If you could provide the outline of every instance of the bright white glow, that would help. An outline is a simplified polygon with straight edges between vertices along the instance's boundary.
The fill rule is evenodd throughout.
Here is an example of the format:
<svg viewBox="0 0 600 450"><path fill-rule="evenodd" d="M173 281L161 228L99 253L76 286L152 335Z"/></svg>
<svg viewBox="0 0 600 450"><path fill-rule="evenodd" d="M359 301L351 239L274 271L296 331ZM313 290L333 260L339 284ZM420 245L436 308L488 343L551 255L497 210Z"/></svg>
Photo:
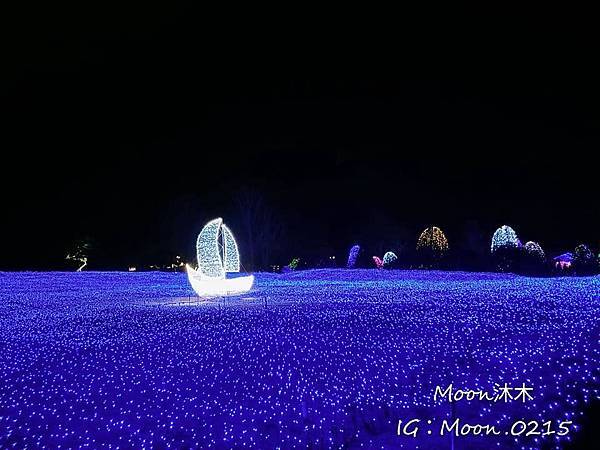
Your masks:
<svg viewBox="0 0 600 450"><path fill-rule="evenodd" d="M224 272L240 272L240 265L239 254L237 244L229 228L223 223L221 227L223 239L223 250Z"/></svg>
<svg viewBox="0 0 600 450"><path fill-rule="evenodd" d="M189 281L192 287L199 297L221 296L239 294L249 291L252 287L254 279L253 275L228 279L207 278L200 272L195 270L186 264L186 269Z"/></svg>
<svg viewBox="0 0 600 450"><path fill-rule="evenodd" d="M252 287L254 276L250 276L227 279L225 277L226 272L240 272L240 259L237 244L231 231L223 222L220 217L207 223L203 228L197 238L197 249L198 271L194 270L190 266L186 266L189 281L196 293L201 297L217 296L235 294L248 291Z"/></svg>
<svg viewBox="0 0 600 450"><path fill-rule="evenodd" d="M505 225L497 229L492 238L491 249L492 253L493 253L502 247L512 247L514 248L519 247L519 240L515 231L509 226Z"/></svg>
<svg viewBox="0 0 600 450"><path fill-rule="evenodd" d="M203 228L197 238L197 257L199 270L205 277L222 279L225 277L225 273L220 253L219 234L222 222L222 218L217 218L207 223Z"/></svg>
<svg viewBox="0 0 600 450"><path fill-rule="evenodd" d="M397 260L397 256L393 252L389 251L385 253L383 259L383 264L384 266L389 264Z"/></svg>

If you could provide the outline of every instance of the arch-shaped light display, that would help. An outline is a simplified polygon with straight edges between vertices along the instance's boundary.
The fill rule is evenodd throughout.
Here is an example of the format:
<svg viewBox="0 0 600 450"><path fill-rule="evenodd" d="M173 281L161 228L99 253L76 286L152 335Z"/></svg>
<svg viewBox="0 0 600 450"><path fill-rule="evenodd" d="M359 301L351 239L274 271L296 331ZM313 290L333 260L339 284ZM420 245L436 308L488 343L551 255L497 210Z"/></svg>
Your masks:
<svg viewBox="0 0 600 450"><path fill-rule="evenodd" d="M496 252L499 248L506 247L510 247L514 248L519 247L519 240L517 234L510 226L504 225L497 229L492 237L491 248L492 253Z"/></svg>
<svg viewBox="0 0 600 450"><path fill-rule="evenodd" d="M247 292L252 286L254 279L253 275L228 279L224 276L228 272L240 272L240 261L238 247L232 232L223 222L220 217L207 223L202 229L198 236L196 245L197 251L198 271L186 265L189 282L196 293L201 297L218 296Z"/></svg>
<svg viewBox="0 0 600 450"><path fill-rule="evenodd" d="M541 246L536 242L532 241L528 241L524 246L527 253L532 256L540 260L541 261L545 260L545 254Z"/></svg>
<svg viewBox="0 0 600 450"><path fill-rule="evenodd" d="M384 254L383 261L382 261L384 266L388 265L392 263L398 259L395 253L389 251Z"/></svg>
<svg viewBox="0 0 600 450"><path fill-rule="evenodd" d="M416 249L419 250L425 250L427 249L437 254L441 255L445 253L448 249L448 241L445 235L441 229L437 226L433 226L425 229L421 234L418 239Z"/></svg>

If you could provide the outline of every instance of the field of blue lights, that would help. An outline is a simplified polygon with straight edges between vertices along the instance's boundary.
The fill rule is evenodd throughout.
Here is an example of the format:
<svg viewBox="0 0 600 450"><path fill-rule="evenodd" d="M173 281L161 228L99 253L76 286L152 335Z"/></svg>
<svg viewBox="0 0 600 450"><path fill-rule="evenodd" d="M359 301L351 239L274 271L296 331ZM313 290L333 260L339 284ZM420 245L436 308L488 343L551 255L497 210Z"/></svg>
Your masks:
<svg viewBox="0 0 600 450"><path fill-rule="evenodd" d="M600 278L529 278L501 274L419 271L348 270L315 270L280 274L256 274L255 289L242 296L198 302L183 273L0 273L0 448L42 447L137 448L450 448L450 438L423 434L416 438L396 435L398 421L414 418L441 420L456 416L470 423L496 424L502 431L517 419L558 422L571 419L576 425L587 404L598 398L600 357ZM455 404L433 399L435 386L490 390L499 385L533 386L533 400L525 402L462 401ZM568 436L491 436L455 438L455 449L560 447L578 434L575 427Z"/></svg>

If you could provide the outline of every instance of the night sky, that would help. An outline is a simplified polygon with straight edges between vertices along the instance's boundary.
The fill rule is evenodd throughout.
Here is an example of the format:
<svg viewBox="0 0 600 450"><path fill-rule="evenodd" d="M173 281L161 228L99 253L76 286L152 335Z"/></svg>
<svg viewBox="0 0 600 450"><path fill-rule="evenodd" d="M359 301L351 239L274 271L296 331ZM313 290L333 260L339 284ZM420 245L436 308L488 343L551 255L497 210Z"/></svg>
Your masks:
<svg viewBox="0 0 600 450"><path fill-rule="evenodd" d="M12 39L4 55L0 89L3 161L2 269L62 269L67 248L75 239L92 238L97 255L89 267L122 269L132 264L149 264L177 253L192 261L195 236L205 221L221 215L234 231L239 227L235 198L244 188L259 191L283 227L282 245L274 263L285 263L295 256L344 255L353 243L383 235L413 244L422 228L436 224L446 231L451 247L458 248L466 227L477 227L485 236L486 248L493 231L502 224L512 225L523 240L536 240L550 252L568 251L581 242L600 248L597 167L600 89L594 75L577 66L553 70L531 62L529 50L522 47L514 60L505 56L494 65L475 56L455 61L460 71L444 63L420 65L399 46L384 59L396 58L395 70L371 62L379 56L371 54L368 71L349 69L353 54L332 46L285 44L267 33L256 41L244 33L234 36L205 29L210 17L195 21L184 12L173 14L126 12L116 17L96 15L88 22L74 22L54 10L54 20L32 19L26 29L4 30Z"/></svg>

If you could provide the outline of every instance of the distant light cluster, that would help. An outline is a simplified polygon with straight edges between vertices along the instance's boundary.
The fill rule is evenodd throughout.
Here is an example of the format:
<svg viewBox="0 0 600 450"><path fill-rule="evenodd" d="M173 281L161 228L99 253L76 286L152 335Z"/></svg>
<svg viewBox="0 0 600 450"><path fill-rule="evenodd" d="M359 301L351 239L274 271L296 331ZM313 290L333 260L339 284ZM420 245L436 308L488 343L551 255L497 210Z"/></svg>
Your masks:
<svg viewBox="0 0 600 450"><path fill-rule="evenodd" d="M360 251L360 247L359 245L355 245L350 248L347 264L347 268L351 269L355 268Z"/></svg>
<svg viewBox="0 0 600 450"><path fill-rule="evenodd" d="M447 440L437 443L426 436L405 441L395 435L397 420L410 417L450 418L451 406L431 400L436 385L487 390L501 384L533 386L533 402L498 404L472 402L456 404L456 416L502 426L515 419L579 422L587 403L598 396L600 277L539 279L496 274L424 271L318 270L276 275L259 273L256 290L250 298L237 298L186 306L192 293L183 273L0 274L0 448L341 448L407 448L424 447L447 448ZM470 440L470 448L539 448L544 443L561 447L570 437L509 439L503 435Z"/></svg>
<svg viewBox="0 0 600 450"><path fill-rule="evenodd" d="M384 254L383 260L382 262L384 266L390 265L391 264L398 259L395 253L390 251L389 251Z"/></svg>
<svg viewBox="0 0 600 450"><path fill-rule="evenodd" d="M589 262L593 261L594 257L593 253L592 252L587 245L583 244L579 244L575 249L573 253L575 260L580 261L585 261Z"/></svg>
<svg viewBox="0 0 600 450"><path fill-rule="evenodd" d="M525 244L525 249L527 253L540 261L545 261L545 254L542 248L538 243L531 241L530 241Z"/></svg>
<svg viewBox="0 0 600 450"><path fill-rule="evenodd" d="M422 250L426 249L431 251L441 256L448 250L448 241L445 235L441 229L435 226L425 229L420 235L416 245L417 250Z"/></svg>
<svg viewBox="0 0 600 450"><path fill-rule="evenodd" d="M520 246L520 242L516 233L510 226L504 225L495 231L492 238L491 249L492 254L501 248L516 248Z"/></svg>

